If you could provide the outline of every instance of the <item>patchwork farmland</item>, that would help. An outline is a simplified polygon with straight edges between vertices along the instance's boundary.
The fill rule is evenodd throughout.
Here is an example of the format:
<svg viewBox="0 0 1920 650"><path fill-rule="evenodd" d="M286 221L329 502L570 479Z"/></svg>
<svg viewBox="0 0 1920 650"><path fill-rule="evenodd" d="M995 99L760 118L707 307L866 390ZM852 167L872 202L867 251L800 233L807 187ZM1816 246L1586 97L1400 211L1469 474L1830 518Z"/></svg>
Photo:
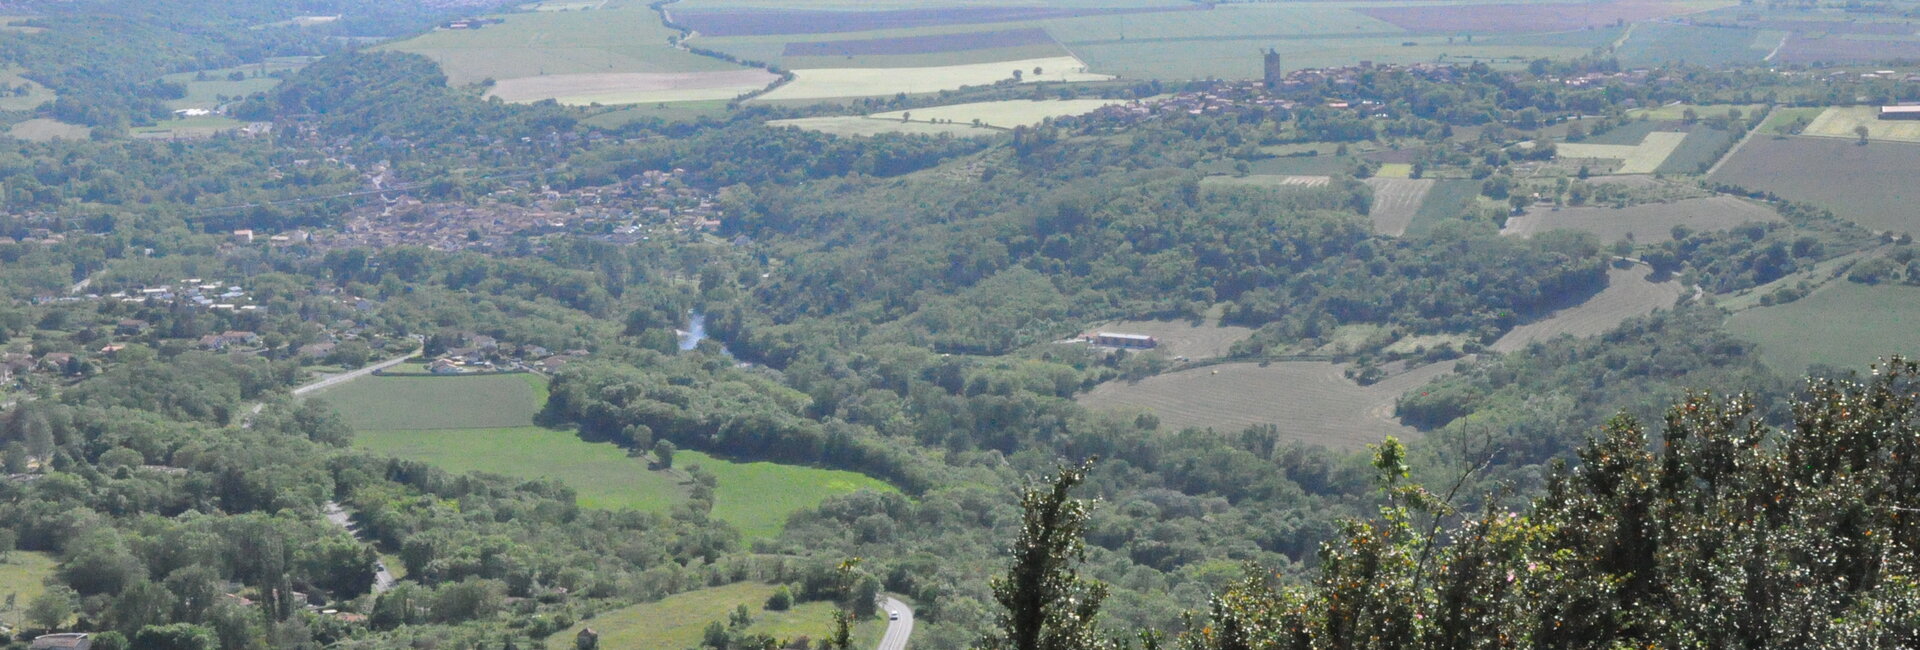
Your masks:
<svg viewBox="0 0 1920 650"><path fill-rule="evenodd" d="M1780 214L1765 205L1728 196L1717 196L1664 203L1641 204L1621 208L1599 207L1569 207L1556 210L1535 206L1527 214L1509 218L1501 234L1524 237L1550 230L1572 230L1593 233L1603 242L1624 241L1647 244L1669 241L1674 226L1684 226L1694 231L1726 230L1745 223L1781 221Z"/></svg>
<svg viewBox="0 0 1920 650"><path fill-rule="evenodd" d="M1845 139L1801 137L1784 138L1756 137L1737 149L1712 176L1710 181L1770 192L1786 199L1811 203L1830 209L1837 215L1869 229L1900 232L1920 232L1920 215L1912 207L1920 202L1920 189L1912 181L1912 170L1920 167L1920 144L1878 142L1863 146Z"/></svg>
<svg viewBox="0 0 1920 650"><path fill-rule="evenodd" d="M1878 119L1878 106L1832 106L1820 112L1802 131L1802 135L1858 139L1856 128L1866 126L1868 139L1907 142L1920 142L1920 122L1908 121L1890 121Z"/></svg>
<svg viewBox="0 0 1920 650"><path fill-rule="evenodd" d="M1648 134L1638 144L1632 145L1577 143L1565 143L1557 145L1557 156L1562 159L1585 160L1619 160L1620 164L1611 171L1618 174L1651 174L1659 169L1689 135L1681 132L1657 131Z"/></svg>
<svg viewBox="0 0 1920 650"><path fill-rule="evenodd" d="M776 75L758 68L713 72L675 73L592 73L551 75L519 78L498 82L487 94L511 102L529 102L552 98L569 105L654 103L729 99L764 88L780 78Z"/></svg>
<svg viewBox="0 0 1920 650"><path fill-rule="evenodd" d="M1615 24L1667 17L1719 8L1731 4L1727 2L1694 2L1655 0L1620 0L1615 2L1404 6L1362 8L1360 12L1414 32L1451 33L1548 32L1588 29Z"/></svg>

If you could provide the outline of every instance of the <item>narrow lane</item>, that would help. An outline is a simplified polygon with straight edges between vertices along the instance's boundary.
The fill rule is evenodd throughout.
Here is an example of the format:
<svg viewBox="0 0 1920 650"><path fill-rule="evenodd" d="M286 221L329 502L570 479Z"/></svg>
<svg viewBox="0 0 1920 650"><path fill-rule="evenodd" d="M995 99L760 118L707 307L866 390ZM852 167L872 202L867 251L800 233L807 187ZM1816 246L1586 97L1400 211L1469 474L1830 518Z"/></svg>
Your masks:
<svg viewBox="0 0 1920 650"><path fill-rule="evenodd" d="M912 609L903 602L890 596L885 596L882 601L882 609L888 613L891 620L884 636L879 645L879 650L906 650L914 621Z"/></svg>

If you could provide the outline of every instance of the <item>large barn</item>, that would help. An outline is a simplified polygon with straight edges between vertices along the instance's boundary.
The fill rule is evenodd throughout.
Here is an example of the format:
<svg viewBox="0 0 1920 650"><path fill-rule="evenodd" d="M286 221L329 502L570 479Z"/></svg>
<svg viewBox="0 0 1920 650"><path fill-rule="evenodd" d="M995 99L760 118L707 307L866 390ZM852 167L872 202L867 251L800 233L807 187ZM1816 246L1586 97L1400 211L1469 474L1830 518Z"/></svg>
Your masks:
<svg viewBox="0 0 1920 650"><path fill-rule="evenodd" d="M1920 105L1896 105L1894 106L1884 106L1880 108L1878 118L1882 120L1920 120Z"/></svg>

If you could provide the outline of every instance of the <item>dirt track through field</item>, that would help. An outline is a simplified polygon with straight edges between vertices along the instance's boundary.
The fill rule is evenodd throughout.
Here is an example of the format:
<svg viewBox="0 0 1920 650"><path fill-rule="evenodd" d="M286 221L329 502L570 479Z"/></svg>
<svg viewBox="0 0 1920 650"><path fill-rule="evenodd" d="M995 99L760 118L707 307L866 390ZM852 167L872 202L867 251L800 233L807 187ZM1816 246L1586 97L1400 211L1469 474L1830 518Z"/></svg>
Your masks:
<svg viewBox="0 0 1920 650"><path fill-rule="evenodd" d="M1521 349L1532 342L1549 340L1563 334L1579 337L1595 336L1615 327L1629 318L1649 314L1658 309L1670 308L1685 291L1681 284L1673 280L1657 283L1647 281L1647 267L1637 265L1628 269L1609 268L1607 289L1579 305L1559 310L1542 319L1515 327L1491 346L1494 351L1509 352Z"/></svg>
<svg viewBox="0 0 1920 650"><path fill-rule="evenodd" d="M1396 237L1403 235L1417 213L1435 182L1431 179L1375 178L1364 181L1374 190L1374 199L1369 214L1376 233Z"/></svg>
<svg viewBox="0 0 1920 650"><path fill-rule="evenodd" d="M1456 361L1428 365L1363 388L1342 375L1346 365L1323 362L1234 363L1203 367L1149 378L1136 382L1110 382L1085 395L1080 403L1096 409L1146 409L1161 419L1163 430L1175 431L1190 427L1209 428L1225 433L1260 424L1276 425L1283 439L1348 449L1376 442L1389 435L1405 438L1419 436L1419 431L1398 422L1392 415L1397 397L1453 370Z"/></svg>

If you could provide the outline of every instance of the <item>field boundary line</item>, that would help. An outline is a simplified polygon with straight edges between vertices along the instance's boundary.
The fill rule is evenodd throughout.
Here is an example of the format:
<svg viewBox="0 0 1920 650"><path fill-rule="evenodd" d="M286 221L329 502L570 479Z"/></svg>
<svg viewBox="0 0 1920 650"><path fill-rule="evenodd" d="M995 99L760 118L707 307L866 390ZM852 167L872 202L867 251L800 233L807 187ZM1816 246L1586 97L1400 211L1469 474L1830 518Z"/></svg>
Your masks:
<svg viewBox="0 0 1920 650"><path fill-rule="evenodd" d="M1730 148L1703 174L1702 178L1710 178L1729 160L1748 144L1777 109L1777 105L1769 105L1768 109L1756 119L1746 133L1735 145Z"/></svg>

